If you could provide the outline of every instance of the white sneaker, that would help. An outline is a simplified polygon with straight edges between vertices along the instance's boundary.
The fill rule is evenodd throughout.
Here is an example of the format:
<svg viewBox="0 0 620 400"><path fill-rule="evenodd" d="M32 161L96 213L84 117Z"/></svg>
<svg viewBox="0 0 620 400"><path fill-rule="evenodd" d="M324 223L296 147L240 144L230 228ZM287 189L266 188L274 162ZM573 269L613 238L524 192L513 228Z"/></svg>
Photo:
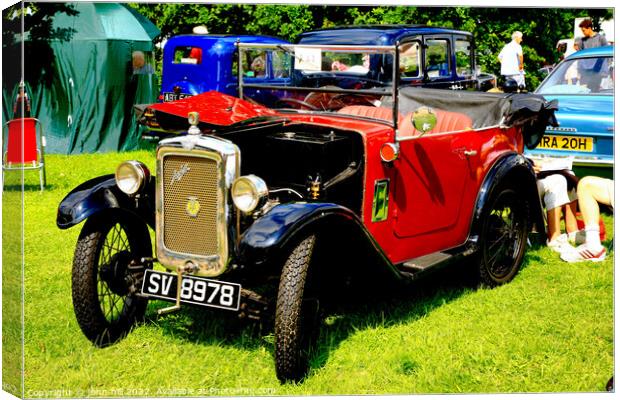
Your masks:
<svg viewBox="0 0 620 400"><path fill-rule="evenodd" d="M564 251L569 251L568 247L569 248L573 248L572 247L569 243L567 234L561 234L551 241L547 240L547 246L553 250L554 251L561 254Z"/></svg>
<svg viewBox="0 0 620 400"><path fill-rule="evenodd" d="M576 248L572 247L561 253L561 258L565 261L571 263L575 262L588 261L599 262L605 260L606 255L606 251L605 247L595 250L588 249L587 245L583 244Z"/></svg>

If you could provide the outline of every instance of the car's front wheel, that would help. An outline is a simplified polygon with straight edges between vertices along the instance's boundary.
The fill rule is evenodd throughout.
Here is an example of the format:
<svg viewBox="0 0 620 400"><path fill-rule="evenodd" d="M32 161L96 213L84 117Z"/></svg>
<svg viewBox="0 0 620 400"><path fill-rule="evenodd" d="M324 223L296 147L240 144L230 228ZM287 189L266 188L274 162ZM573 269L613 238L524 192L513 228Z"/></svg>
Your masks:
<svg viewBox="0 0 620 400"><path fill-rule="evenodd" d="M311 333L314 329L314 318L317 314L317 302L310 299L308 295L308 274L316 239L313 234L304 239L293 249L285 263L281 275L277 298L275 322L275 363L277 376L281 382L301 380L307 371L307 355Z"/></svg>
<svg viewBox="0 0 620 400"><path fill-rule="evenodd" d="M87 220L80 234L75 251L72 274L72 294L74 310L79 326L87 338L100 347L104 347L115 342L126 335L135 323L144 317L147 304L147 299L136 296L140 277L143 273L139 266L141 257L150 257L152 253L150 237L146 225L132 216L118 212L106 212Z"/></svg>
<svg viewBox="0 0 620 400"><path fill-rule="evenodd" d="M483 284L492 287L506 283L512 280L520 269L526 246L528 221L527 202L513 188L504 188L496 192L492 197L485 211L482 223L482 229L480 237L480 249L478 270L480 279Z"/></svg>

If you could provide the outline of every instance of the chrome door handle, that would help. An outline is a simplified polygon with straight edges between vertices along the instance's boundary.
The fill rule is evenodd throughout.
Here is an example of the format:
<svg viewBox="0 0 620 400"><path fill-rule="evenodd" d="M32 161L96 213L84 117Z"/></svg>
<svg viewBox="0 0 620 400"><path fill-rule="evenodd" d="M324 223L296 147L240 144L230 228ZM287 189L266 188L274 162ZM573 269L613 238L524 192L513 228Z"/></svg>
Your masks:
<svg viewBox="0 0 620 400"><path fill-rule="evenodd" d="M475 150L465 150L464 149L463 154L468 157L477 155L477 151Z"/></svg>

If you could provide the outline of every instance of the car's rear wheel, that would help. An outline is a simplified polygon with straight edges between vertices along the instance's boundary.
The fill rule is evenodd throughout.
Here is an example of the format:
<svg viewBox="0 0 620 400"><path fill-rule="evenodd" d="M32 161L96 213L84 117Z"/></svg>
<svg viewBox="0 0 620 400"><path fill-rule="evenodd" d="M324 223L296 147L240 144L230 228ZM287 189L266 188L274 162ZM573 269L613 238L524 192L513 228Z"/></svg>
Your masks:
<svg viewBox="0 0 620 400"><path fill-rule="evenodd" d="M293 249L285 263L282 272L278 290L275 321L275 360L277 377L283 382L301 380L307 372L307 359L311 333L314 329L315 319L317 312L317 302L310 299L308 295L308 274L316 239L313 234L304 239Z"/></svg>
<svg viewBox="0 0 620 400"><path fill-rule="evenodd" d="M506 283L512 280L520 269L526 247L528 222L527 217L528 213L527 202L513 188L504 188L497 191L490 201L485 211L482 223L482 229L480 237L480 243L479 266L478 270L480 279L483 284L492 287Z"/></svg>
<svg viewBox="0 0 620 400"><path fill-rule="evenodd" d="M115 342L126 335L136 322L143 319L147 304L147 299L136 296L138 280L144 271L139 268L130 268L130 264L138 266L142 257L150 257L152 253L150 237L145 224L132 216L117 212L106 212L86 221L78 240L74 258L72 274L72 294L74 310L79 326L87 338L100 347L104 347Z"/></svg>

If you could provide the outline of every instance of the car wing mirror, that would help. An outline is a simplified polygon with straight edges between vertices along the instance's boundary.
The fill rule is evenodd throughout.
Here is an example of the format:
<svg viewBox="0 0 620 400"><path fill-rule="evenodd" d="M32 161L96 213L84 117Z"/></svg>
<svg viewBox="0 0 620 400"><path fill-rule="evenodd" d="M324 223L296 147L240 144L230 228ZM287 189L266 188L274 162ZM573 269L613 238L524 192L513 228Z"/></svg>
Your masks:
<svg viewBox="0 0 620 400"><path fill-rule="evenodd" d="M417 109L413 112L411 117L411 121L416 130L421 133L416 137L420 137L430 131L434 129L437 123L437 117L435 113L431 107L422 106Z"/></svg>

